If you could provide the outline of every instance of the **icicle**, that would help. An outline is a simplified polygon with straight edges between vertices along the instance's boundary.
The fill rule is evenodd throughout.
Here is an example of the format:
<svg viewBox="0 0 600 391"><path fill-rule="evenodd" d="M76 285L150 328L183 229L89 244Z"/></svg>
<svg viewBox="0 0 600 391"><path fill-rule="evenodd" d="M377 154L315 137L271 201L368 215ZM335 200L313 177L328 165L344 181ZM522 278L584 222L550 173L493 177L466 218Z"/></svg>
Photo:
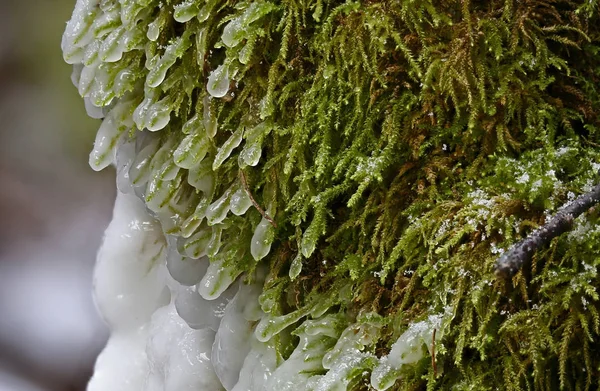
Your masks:
<svg viewBox="0 0 600 391"><path fill-rule="evenodd" d="M160 12L157 18L152 22L148 25L148 29L146 34L147 38L151 41L157 41L161 30L166 23L169 16L167 12Z"/></svg>
<svg viewBox="0 0 600 391"><path fill-rule="evenodd" d="M234 215L239 216L245 214L252 204L251 200L248 194L244 188L240 187L239 189L235 191L231 198L230 203L230 210Z"/></svg>
<svg viewBox="0 0 600 391"><path fill-rule="evenodd" d="M202 67L204 65L205 57L206 44L207 32L205 28L202 28L197 31L196 36L196 50L197 48L196 61L197 65Z"/></svg>
<svg viewBox="0 0 600 391"><path fill-rule="evenodd" d="M336 342L335 346L323 358L323 367L327 369L333 369L343 356L354 355L363 350L365 346L368 346L376 342L379 337L379 332L382 325L381 320L378 322L367 322L354 324L347 327L342 333ZM362 316L370 316L375 318L379 317L375 314L368 314Z"/></svg>
<svg viewBox="0 0 600 391"><path fill-rule="evenodd" d="M248 41L244 47L240 50L238 57L239 62L242 64L246 65L249 63L254 47L256 40L256 36L252 36Z"/></svg>
<svg viewBox="0 0 600 391"><path fill-rule="evenodd" d="M216 256L220 249L221 245L221 236L223 229L223 224L212 226L212 232L210 240L207 246L207 255L212 258L212 257Z"/></svg>
<svg viewBox="0 0 600 391"><path fill-rule="evenodd" d="M213 109L211 107L211 97L206 95L203 101L203 120L204 126L208 136L212 138L216 135L217 129L217 119Z"/></svg>
<svg viewBox="0 0 600 391"><path fill-rule="evenodd" d="M206 300L198 293L197 286L186 287L179 289L175 301L177 312L181 317L191 328L196 329L208 328L214 331L218 331L221 320L224 316L227 304L231 301L238 289L237 285L233 284L215 300ZM208 259L206 263L208 267Z"/></svg>
<svg viewBox="0 0 600 391"><path fill-rule="evenodd" d="M107 117L103 121L96 135L94 146L89 158L89 163L93 170L99 171L114 162L114 150L116 147L119 139L128 128L122 124L118 117L124 110L125 112L130 105L126 103L122 103L114 107Z"/></svg>
<svg viewBox="0 0 600 391"><path fill-rule="evenodd" d="M211 168L211 163L209 159L205 159L195 168L191 168L188 174L188 183L192 186L201 191L206 195L212 197L215 185L215 175Z"/></svg>
<svg viewBox="0 0 600 391"><path fill-rule="evenodd" d="M274 232L273 227L267 219L263 217L260 222L255 229L253 236L251 240L251 253L254 259L258 261L266 256L270 251L271 245L274 239Z"/></svg>
<svg viewBox="0 0 600 391"><path fill-rule="evenodd" d="M120 25L120 17L119 8L116 4L110 8L100 15L96 16L94 19L92 26L94 37L99 38L104 36L108 34Z"/></svg>
<svg viewBox="0 0 600 391"><path fill-rule="evenodd" d="M206 256L206 249L210 239L212 231L207 228L201 230L188 238L184 241L183 250L184 254L191 258L196 259Z"/></svg>
<svg viewBox="0 0 600 391"><path fill-rule="evenodd" d="M209 262L207 257L202 257L196 259L184 256L178 253L174 244L170 246L167 257L167 268L171 276L182 285L189 286L197 284L205 274L208 267Z"/></svg>
<svg viewBox="0 0 600 391"><path fill-rule="evenodd" d="M263 343L259 342L253 335L250 338L251 349L244 360L242 368L240 372L238 381L231 391L265 390L276 391L267 389L267 383L276 367L278 362L277 357L275 344L273 342Z"/></svg>
<svg viewBox="0 0 600 391"><path fill-rule="evenodd" d="M302 308L288 314L280 316L275 316L267 315L262 318L255 331L255 335L258 340L262 342L265 342L271 339L275 335L281 332L282 330L296 322L308 314L308 310Z"/></svg>
<svg viewBox="0 0 600 391"><path fill-rule="evenodd" d="M191 169L197 166L205 157L210 147L210 141L204 132L196 132L189 134L184 138L175 151L173 156L175 163L180 167L187 169Z"/></svg>
<svg viewBox="0 0 600 391"><path fill-rule="evenodd" d="M250 351L251 346L250 342L252 338L252 324L261 316L260 312L254 313L250 320L246 318L245 313L248 307L257 307L258 297L262 286L262 282L257 282L251 285L246 285L240 282L238 292L225 308L225 312L216 335L211 358L215 368L216 373L226 390L231 390L238 381L239 375L243 365L244 359Z"/></svg>
<svg viewBox="0 0 600 391"><path fill-rule="evenodd" d="M104 63L98 66L94 76L94 81L90 87L88 94L91 102L97 107L108 106L114 97L114 93L111 86L112 84L111 78L108 72L108 66Z"/></svg>
<svg viewBox="0 0 600 391"><path fill-rule="evenodd" d="M165 242L160 225L146 213L143 202L135 196L118 193L116 198L113 219L107 229L103 244L98 254L94 280L94 286L97 303L105 319L112 328L126 328L132 326L139 326L149 320L152 313L159 307L168 303L169 297L164 295L164 276Z"/></svg>
<svg viewBox="0 0 600 391"><path fill-rule="evenodd" d="M135 155L135 142L133 139L126 136L126 141L117 148L115 152L116 184L119 191L126 194L133 194L133 189L129 175L129 171Z"/></svg>
<svg viewBox="0 0 600 391"><path fill-rule="evenodd" d="M191 29L187 29L184 35L175 39L174 41L167 46L162 56L150 70L146 78L146 84L151 87L156 87L164 81L167 72L174 63L180 58L191 43L189 39L191 33Z"/></svg>
<svg viewBox="0 0 600 391"><path fill-rule="evenodd" d="M137 154L129 170L129 176L133 186L143 186L148 182L150 173L150 164L159 147L159 138L154 139L139 152Z"/></svg>
<svg viewBox="0 0 600 391"><path fill-rule="evenodd" d="M313 389L315 391L342 391L346 390L350 382L355 378L362 375L362 373L368 373L365 370L369 368L376 359L373 355L361 352L354 352L350 354L346 354L338 359L333 367L326 372L323 376L319 377Z"/></svg>
<svg viewBox="0 0 600 391"><path fill-rule="evenodd" d="M100 119L104 118L104 114L102 108L103 107L98 107L93 104L89 98L85 97L84 100L85 107L87 115L92 118L96 119Z"/></svg>
<svg viewBox="0 0 600 391"><path fill-rule="evenodd" d="M113 91L116 96L121 96L127 92L132 90L134 86L135 80L135 76L134 72L127 68L120 71L115 77L113 87Z"/></svg>
<svg viewBox="0 0 600 391"><path fill-rule="evenodd" d="M221 223L226 217L229 210L230 203L229 202L231 196L233 192L233 185L223 193L223 195L209 206L206 212L206 216L208 225L215 225Z"/></svg>
<svg viewBox="0 0 600 391"><path fill-rule="evenodd" d="M289 272L289 276L292 281L301 273L302 267L302 262L303 258L301 254L302 253L298 253L292 262L290 266Z"/></svg>
<svg viewBox="0 0 600 391"><path fill-rule="evenodd" d="M310 257L314 251L316 247L316 242L313 237L315 235L306 235L306 233L305 233L302 238L301 245L301 251L302 255L306 258Z"/></svg>
<svg viewBox="0 0 600 391"><path fill-rule="evenodd" d="M97 70L96 66L89 67L85 65L81 72L78 85L78 90L79 94L83 97L88 96L90 90L94 82L95 75Z"/></svg>
<svg viewBox="0 0 600 391"><path fill-rule="evenodd" d="M120 26L112 31L108 36L101 44L99 50L99 57L102 61L107 62L115 62L121 59L125 48L123 37L126 31L124 26Z"/></svg>
<svg viewBox="0 0 600 391"><path fill-rule="evenodd" d="M243 14L233 19L225 26L221 38L224 44L229 47L235 47L247 36L247 32L250 24L269 12L274 9L273 4L268 2L251 2L248 7L244 10Z"/></svg>
<svg viewBox="0 0 600 391"><path fill-rule="evenodd" d="M175 217L172 212L168 211L169 206L169 201L172 199L179 187L181 176L177 176L176 180L168 181L164 181L157 177L152 175L147 187L145 200L146 202L146 206L155 213L162 212L160 215L170 220L161 219L161 223L163 223L163 228L167 233L172 228L177 226L176 222L170 218ZM171 162L167 163L169 167L176 167Z"/></svg>
<svg viewBox="0 0 600 391"><path fill-rule="evenodd" d="M230 155L233 150L234 149L239 146L242 140L243 130L241 126L237 131L232 134L229 138L219 149L213 163L212 168L213 170L217 170L221 165Z"/></svg>
<svg viewBox="0 0 600 391"><path fill-rule="evenodd" d="M186 1L182 3L174 6L174 12L173 16L176 21L182 23L188 22L190 20L199 13L200 9L198 3L195 1Z"/></svg>
<svg viewBox="0 0 600 391"><path fill-rule="evenodd" d="M219 255L216 259L212 260L207 271L207 272L201 281L198 286L198 290L201 296L207 300L213 300L220 296L232 283L237 278L242 271L232 265L225 265L226 257Z"/></svg>
<svg viewBox="0 0 600 391"><path fill-rule="evenodd" d="M221 64L214 70L210 74L208 78L207 86L207 90L210 95L216 98L220 98L226 95L229 90L229 86L230 82L229 77L229 71L228 67L223 64Z"/></svg>
<svg viewBox="0 0 600 391"><path fill-rule="evenodd" d="M70 78L72 83L75 87L78 87L82 71L84 67L83 64L78 63L80 64L77 64L73 65L72 73Z"/></svg>
<svg viewBox="0 0 600 391"><path fill-rule="evenodd" d="M172 109L164 103L158 102L150 107L147 112L146 123L147 129L150 131L156 131L162 129L167 125L170 120L170 114Z"/></svg>
<svg viewBox="0 0 600 391"><path fill-rule="evenodd" d="M81 62L83 52L81 48L85 47L94 37L92 29L93 22L96 18L99 11L98 6L99 0L81 0L77 1L71 18L68 23L62 38L61 46L65 62L72 64Z"/></svg>
<svg viewBox="0 0 600 391"><path fill-rule="evenodd" d="M133 113L132 117L137 128L141 130L145 129L146 125L146 120L147 114L150 108L156 101L155 95L158 93L154 90L150 90L145 93L143 101L137 106Z"/></svg>
<svg viewBox="0 0 600 391"><path fill-rule="evenodd" d="M195 115L184 123L182 127L182 132L187 135L195 133L200 133L203 129L204 125L202 122L201 116L197 113Z"/></svg>
<svg viewBox="0 0 600 391"><path fill-rule="evenodd" d="M184 238L188 238L200 225L205 218L205 214L210 202L208 197L203 197L197 205L194 212L182 223L180 235Z"/></svg>
<svg viewBox="0 0 600 391"><path fill-rule="evenodd" d="M253 166L253 167L257 165L260 159L262 152L262 146L258 143L252 143L250 144L246 144L244 148L240 153L240 157L245 164L249 166Z"/></svg>

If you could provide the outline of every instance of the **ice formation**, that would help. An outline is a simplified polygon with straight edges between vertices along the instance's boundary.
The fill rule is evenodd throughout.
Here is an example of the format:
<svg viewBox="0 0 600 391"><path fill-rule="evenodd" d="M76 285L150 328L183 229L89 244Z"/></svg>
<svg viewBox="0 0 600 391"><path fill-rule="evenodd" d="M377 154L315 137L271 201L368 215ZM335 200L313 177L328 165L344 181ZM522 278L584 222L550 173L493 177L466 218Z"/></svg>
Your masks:
<svg viewBox="0 0 600 391"><path fill-rule="evenodd" d="M241 227L239 217L247 214L253 203L243 178L236 178L229 184L217 183L215 174L224 164L255 167L262 158L262 144L273 128L266 121L251 126L244 122L219 145L215 144L220 130L212 99L225 97L237 72L224 63L211 72L204 84L207 94L198 100L195 115L176 125L172 118L182 94L165 94L173 85L189 93L194 87L186 74L172 70L174 63L203 60L189 55L191 45L201 45L210 4L188 0L174 6L172 16L162 9L157 15L144 6L148 1L79 0L61 42L65 60L74 66L72 79L84 99L89 116L102 120L90 158L90 166L97 171L113 164L117 171L117 194L113 217L98 255L94 285L98 307L111 330L111 337L97 361L89 391L219 391L263 391L344 390L374 370L373 386L382 391L397 378L387 372L398 370L402 364L418 361L435 325L422 322L411 327L392 348L389 358L379 358L372 352L382 324L375 314L360 316L356 319L327 310L343 301L341 293L283 315L270 292L282 292L268 285L267 270L259 262L270 253L274 237L274 225L267 216L275 214L276 204L267 202L263 216L250 227ZM242 64L249 54L253 39L245 36L247 26L272 10L272 3L253 3L239 16L226 23L221 41L230 48L249 40L239 54ZM192 26L165 46L157 46L160 33L171 17ZM316 247L314 240L304 238L301 253L308 258ZM298 255L289 276L296 279L302 268L302 256ZM376 379L386 369L385 384ZM265 199L269 193L269 184L265 186ZM237 162L230 157L237 150Z"/></svg>

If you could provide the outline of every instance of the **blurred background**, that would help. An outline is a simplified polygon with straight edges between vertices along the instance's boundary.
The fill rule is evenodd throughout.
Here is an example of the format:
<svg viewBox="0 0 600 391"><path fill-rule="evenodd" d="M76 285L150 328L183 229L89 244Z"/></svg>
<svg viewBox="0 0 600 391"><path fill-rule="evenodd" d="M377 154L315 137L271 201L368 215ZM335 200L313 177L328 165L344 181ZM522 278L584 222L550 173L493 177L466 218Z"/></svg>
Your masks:
<svg viewBox="0 0 600 391"><path fill-rule="evenodd" d="M84 390L96 357L107 337L107 331L96 311L92 296L92 274L96 251L101 241L103 231L110 220L115 191L114 172L107 170L96 174L86 165L99 121L86 117L83 101L70 81L71 67L63 62L60 44L62 33L76 0L0 0L0 391L41 391Z"/></svg>

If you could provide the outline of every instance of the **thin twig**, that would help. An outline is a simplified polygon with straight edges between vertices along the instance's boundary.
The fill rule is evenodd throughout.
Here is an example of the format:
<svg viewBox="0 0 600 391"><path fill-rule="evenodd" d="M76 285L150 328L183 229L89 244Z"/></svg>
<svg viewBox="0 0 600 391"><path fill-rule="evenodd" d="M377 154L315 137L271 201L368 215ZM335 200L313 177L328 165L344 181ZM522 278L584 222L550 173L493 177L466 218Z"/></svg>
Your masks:
<svg viewBox="0 0 600 391"><path fill-rule="evenodd" d="M432 338L431 353L433 372L434 370L434 377L437 377L437 365L436 361L435 344L436 330L434 327Z"/></svg>
<svg viewBox="0 0 600 391"><path fill-rule="evenodd" d="M244 172L241 168L239 171L240 173L240 177L245 191L249 197L253 205L264 218L275 228L277 228L277 224L276 223L260 206L256 201L250 191L247 182Z"/></svg>
<svg viewBox="0 0 600 391"><path fill-rule="evenodd" d="M573 201L560 209L548 222L512 247L503 254L497 261L495 267L495 272L497 276L506 278L512 276L523 267L523 265L529 261L535 252L547 244L555 237L571 229L575 219L600 201L600 184L591 189L591 191L580 196Z"/></svg>

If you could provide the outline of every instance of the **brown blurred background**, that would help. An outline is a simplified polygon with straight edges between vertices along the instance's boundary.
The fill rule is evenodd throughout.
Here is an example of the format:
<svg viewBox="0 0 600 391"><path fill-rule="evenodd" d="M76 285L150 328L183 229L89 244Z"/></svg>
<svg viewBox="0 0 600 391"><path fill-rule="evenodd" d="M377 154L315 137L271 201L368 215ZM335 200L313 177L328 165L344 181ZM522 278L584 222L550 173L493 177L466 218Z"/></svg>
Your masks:
<svg viewBox="0 0 600 391"><path fill-rule="evenodd" d="M115 189L113 170L94 173L86 164L99 121L86 117L83 101L70 81L71 67L63 62L60 46L62 32L74 6L76 0L0 0L0 391L42 391L83 390L92 370L94 361L107 336L106 329L96 312L91 294L93 263L103 232L110 218Z"/></svg>

